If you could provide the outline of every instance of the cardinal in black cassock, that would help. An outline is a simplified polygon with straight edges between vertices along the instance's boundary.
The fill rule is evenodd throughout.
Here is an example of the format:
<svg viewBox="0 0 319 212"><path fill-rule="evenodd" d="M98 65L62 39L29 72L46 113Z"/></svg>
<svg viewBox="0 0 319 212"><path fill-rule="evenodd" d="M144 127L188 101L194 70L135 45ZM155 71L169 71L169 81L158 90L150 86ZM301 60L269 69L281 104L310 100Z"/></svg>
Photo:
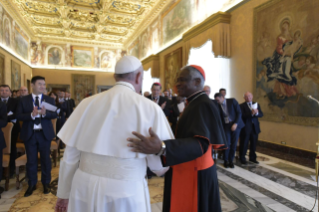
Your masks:
<svg viewBox="0 0 319 212"><path fill-rule="evenodd" d="M205 78L205 71L199 66L191 65L182 69L177 80L176 86L179 96L183 97L187 97L187 104L177 124L175 135L176 139L161 141L155 133L150 129L150 133L151 137L146 137L136 132L132 132L138 139L130 137L128 146L132 147L132 151L140 152L148 154L163 154L163 165L171 167L165 176L163 212L220 212L221 208L218 181L216 167L212 158L212 149L225 149L226 140L221 120L217 108L205 93L203 89Z"/></svg>

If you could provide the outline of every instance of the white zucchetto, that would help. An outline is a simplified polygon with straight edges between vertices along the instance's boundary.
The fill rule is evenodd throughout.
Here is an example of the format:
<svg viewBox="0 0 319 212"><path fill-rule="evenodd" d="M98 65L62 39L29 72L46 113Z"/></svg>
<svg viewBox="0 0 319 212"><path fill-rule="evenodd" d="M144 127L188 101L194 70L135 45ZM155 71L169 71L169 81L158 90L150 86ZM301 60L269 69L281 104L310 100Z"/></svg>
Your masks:
<svg viewBox="0 0 319 212"><path fill-rule="evenodd" d="M115 74L123 74L130 73L135 71L142 66L142 64L136 57L132 56L124 56L116 63L115 70Z"/></svg>

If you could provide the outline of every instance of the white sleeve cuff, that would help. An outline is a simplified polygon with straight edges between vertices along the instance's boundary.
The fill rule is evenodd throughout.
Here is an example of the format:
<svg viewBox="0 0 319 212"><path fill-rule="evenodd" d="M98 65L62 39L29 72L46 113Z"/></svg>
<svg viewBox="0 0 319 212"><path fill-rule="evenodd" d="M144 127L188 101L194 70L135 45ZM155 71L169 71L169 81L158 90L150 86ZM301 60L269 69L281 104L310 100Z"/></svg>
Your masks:
<svg viewBox="0 0 319 212"><path fill-rule="evenodd" d="M162 176L168 171L169 167L163 167L160 156L154 155L147 155L146 159L147 161L147 165L150 169L153 172L158 176Z"/></svg>

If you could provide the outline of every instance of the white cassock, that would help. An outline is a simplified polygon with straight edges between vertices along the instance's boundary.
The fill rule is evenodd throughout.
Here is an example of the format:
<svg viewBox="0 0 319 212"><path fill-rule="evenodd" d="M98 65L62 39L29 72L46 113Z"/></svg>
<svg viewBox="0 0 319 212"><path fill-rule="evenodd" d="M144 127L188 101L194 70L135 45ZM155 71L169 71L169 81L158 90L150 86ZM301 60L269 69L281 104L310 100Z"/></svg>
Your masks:
<svg viewBox="0 0 319 212"><path fill-rule="evenodd" d="M161 140L173 139L174 137L168 122L161 108L156 104L150 100L136 93L134 88L130 83L122 82L117 82L113 88L105 92L83 100L77 107L63 127L60 131L58 135L66 145L64 156L60 163L60 170L57 197L69 200L68 212L150 212L150 201L148 188L146 178L145 179L147 166L155 173L160 176L166 172L167 168L163 167L159 156L132 152L128 146L127 138L132 137L132 131L138 132L144 135L149 135L148 129L151 127Z"/></svg>

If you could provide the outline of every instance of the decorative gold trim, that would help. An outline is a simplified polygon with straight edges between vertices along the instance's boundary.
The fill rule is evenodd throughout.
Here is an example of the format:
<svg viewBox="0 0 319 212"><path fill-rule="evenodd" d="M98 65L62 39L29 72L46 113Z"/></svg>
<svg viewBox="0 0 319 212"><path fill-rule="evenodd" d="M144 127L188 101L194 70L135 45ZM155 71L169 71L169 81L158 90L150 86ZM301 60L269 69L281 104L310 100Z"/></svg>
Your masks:
<svg viewBox="0 0 319 212"><path fill-rule="evenodd" d="M71 48L72 54L72 59L71 64L72 62L72 67L83 68L94 68L94 48L92 47L83 47L73 46L71 47L72 49ZM87 51L91 51L91 67L87 67L75 66L74 63L74 50L80 50Z"/></svg>
<svg viewBox="0 0 319 212"><path fill-rule="evenodd" d="M155 55L154 54L150 55L150 56L146 58L141 61L143 65L147 64L147 63L155 61L159 61L159 55L157 54Z"/></svg>
<svg viewBox="0 0 319 212"><path fill-rule="evenodd" d="M129 3L125 2L124 3L120 1L113 1L111 5L110 6L109 11L114 12L121 14L128 14L140 15L145 11L145 7L141 5L137 4L137 2L133 3ZM117 3L121 5L118 6L122 7L119 9L117 6L113 5ZM138 8L134 7L137 6L138 6ZM132 8L129 8L130 7ZM127 11L124 11L125 10Z"/></svg>
<svg viewBox="0 0 319 212"><path fill-rule="evenodd" d="M193 27L189 30L183 34L183 41L185 42L207 30L220 23L226 23L230 24L231 16L231 14L223 12L219 12L217 13L216 13L207 18L206 20L199 24Z"/></svg>
<svg viewBox="0 0 319 212"><path fill-rule="evenodd" d="M84 0L75 1L74 3L74 0L65 0L65 3L69 6L71 7L78 6L90 9L101 9L102 7L101 0L100 1L96 0L96 1L92 3L91 4L89 0L84 1ZM93 6L94 5L96 6Z"/></svg>

